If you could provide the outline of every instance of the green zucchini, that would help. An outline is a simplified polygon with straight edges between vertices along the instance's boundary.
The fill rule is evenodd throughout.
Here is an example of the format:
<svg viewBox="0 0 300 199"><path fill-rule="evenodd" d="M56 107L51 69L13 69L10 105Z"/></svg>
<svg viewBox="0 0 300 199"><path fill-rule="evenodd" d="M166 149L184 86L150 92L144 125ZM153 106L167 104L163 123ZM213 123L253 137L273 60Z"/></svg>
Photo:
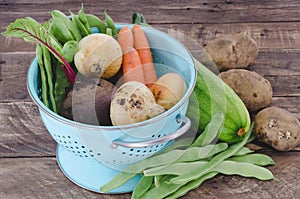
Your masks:
<svg viewBox="0 0 300 199"><path fill-rule="evenodd" d="M202 132L210 121L213 114L218 113L223 113L225 117L224 124L220 132L219 140L229 143L234 143L239 141L243 138L250 127L250 122L251 124L249 113L247 109L242 101L238 96L225 82L206 67L194 58L195 65L198 71L197 76L197 80L195 86L193 95L196 95L197 102L194 100L190 100L189 107L187 115L193 120L198 122L198 132Z"/></svg>

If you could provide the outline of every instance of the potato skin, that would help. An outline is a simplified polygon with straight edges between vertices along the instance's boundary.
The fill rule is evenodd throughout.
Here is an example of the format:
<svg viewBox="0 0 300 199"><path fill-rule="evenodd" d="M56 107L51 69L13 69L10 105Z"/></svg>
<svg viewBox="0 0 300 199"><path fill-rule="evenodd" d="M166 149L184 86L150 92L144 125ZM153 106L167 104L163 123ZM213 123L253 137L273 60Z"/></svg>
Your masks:
<svg viewBox="0 0 300 199"><path fill-rule="evenodd" d="M255 132L257 137L259 141L263 142L271 146L275 149L279 151L288 151L293 150L296 146L300 144L300 123L297 117L285 110L281 108L275 107L271 107L264 109L257 114L255 118Z"/></svg>
<svg viewBox="0 0 300 199"><path fill-rule="evenodd" d="M245 33L241 33L237 34L233 34L220 36L211 41L204 47L205 51L201 54L203 65L211 65L212 60L216 65L218 69L222 71L230 69L241 68L245 69L252 63L253 63L256 58L258 54L258 48L255 41L246 34Z"/></svg>
<svg viewBox="0 0 300 199"><path fill-rule="evenodd" d="M272 88L270 82L255 72L250 71L243 69L232 69L225 72L220 73L219 76L222 80L230 86L242 100L247 108L251 112L256 111L268 106L272 100Z"/></svg>

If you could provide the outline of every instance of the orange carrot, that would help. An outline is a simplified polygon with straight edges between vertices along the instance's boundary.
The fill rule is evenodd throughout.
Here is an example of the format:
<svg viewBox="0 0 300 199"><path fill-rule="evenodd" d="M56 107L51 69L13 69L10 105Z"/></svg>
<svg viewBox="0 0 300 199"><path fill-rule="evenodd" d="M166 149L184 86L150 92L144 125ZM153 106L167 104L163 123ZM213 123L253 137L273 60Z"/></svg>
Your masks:
<svg viewBox="0 0 300 199"><path fill-rule="evenodd" d="M123 53L125 53L133 48L133 35L131 29L128 27L125 27L121 28L121 29L118 34L118 41L122 49Z"/></svg>
<svg viewBox="0 0 300 199"><path fill-rule="evenodd" d="M118 37L118 41L122 49L123 55L123 62L122 64L124 81L126 82L131 81L137 81L143 83L145 83L143 69L142 63L139 56L138 52L133 48L133 37L131 29L127 27L123 27L119 32Z"/></svg>
<svg viewBox="0 0 300 199"><path fill-rule="evenodd" d="M133 36L134 46L138 53L140 57L143 67L145 82L148 87L152 87L150 86L157 81L157 77L155 68L154 67L152 56L149 43L145 34L142 28L138 25L134 24L133 27Z"/></svg>
<svg viewBox="0 0 300 199"><path fill-rule="evenodd" d="M144 77L143 66L141 62L140 58L137 51L133 48L131 49L133 50L126 52L128 53L123 54L123 74L124 80L125 82L132 81L137 81L143 83L145 83Z"/></svg>

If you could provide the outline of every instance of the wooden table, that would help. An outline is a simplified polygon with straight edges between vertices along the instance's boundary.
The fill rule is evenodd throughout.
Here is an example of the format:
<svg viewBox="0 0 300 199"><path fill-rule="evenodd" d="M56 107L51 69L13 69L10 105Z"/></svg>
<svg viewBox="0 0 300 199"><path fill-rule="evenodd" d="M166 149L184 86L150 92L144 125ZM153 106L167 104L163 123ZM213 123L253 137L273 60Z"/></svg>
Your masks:
<svg viewBox="0 0 300 199"><path fill-rule="evenodd" d="M228 33L247 32L257 42L259 49L259 54L254 64L249 68L258 72L270 81L274 90L272 105L282 107L295 114L300 120L300 2L295 0L278 1L262 1L258 0L248 1L239 0L165 1L117 1L84 1L85 11L103 17L103 10L107 9L109 13L116 22L130 23L132 13L139 12L144 14L149 23L156 27L174 29L187 35L203 46L216 37ZM97 194L83 189L70 182L61 172L56 162L55 152L56 144L47 132L42 122L35 104L31 101L26 88L26 75L28 67L35 55L35 45L21 40L0 38L0 154L0 198L10 199L17 198L107 198L130 198L130 194L112 195ZM277 179L272 181L263 181L235 176L226 176L220 175L206 182L199 188L187 194L184 198L300 198L300 146L289 152L277 152L267 147L253 146L258 152L270 155L277 162L275 166L268 167ZM49 18L51 10L58 9L66 13L70 10L77 12L81 5L81 0L58 0L52 1L30 0L0 0L0 31L3 32L9 23L20 17L30 16L42 23Z"/></svg>

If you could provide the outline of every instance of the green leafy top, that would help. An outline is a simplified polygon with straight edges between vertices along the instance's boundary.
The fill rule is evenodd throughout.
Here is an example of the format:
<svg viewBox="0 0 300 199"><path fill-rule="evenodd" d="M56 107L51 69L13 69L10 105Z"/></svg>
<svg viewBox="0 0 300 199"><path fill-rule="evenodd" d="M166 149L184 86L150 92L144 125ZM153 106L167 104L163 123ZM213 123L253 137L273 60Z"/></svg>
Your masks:
<svg viewBox="0 0 300 199"><path fill-rule="evenodd" d="M76 75L73 70L72 68L66 60L62 55L62 47L61 45L56 39L53 35L48 32L48 27L49 23L46 22L44 25L39 24L36 20L30 17L24 17L26 18L21 18L12 23L8 26L6 31L1 34L4 36L8 36L12 37L21 38L25 40L26 41L33 41L41 44L47 47L50 52L59 60L64 64L66 76L68 77L69 82L73 83L75 81Z"/></svg>

